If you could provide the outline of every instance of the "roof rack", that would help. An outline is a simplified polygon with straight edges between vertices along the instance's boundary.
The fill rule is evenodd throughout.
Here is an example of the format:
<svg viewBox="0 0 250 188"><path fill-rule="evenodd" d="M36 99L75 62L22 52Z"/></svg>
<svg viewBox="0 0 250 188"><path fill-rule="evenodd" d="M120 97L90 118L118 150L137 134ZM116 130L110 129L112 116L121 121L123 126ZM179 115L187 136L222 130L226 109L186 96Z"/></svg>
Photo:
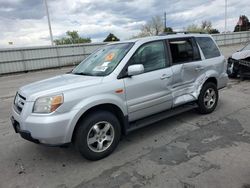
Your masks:
<svg viewBox="0 0 250 188"><path fill-rule="evenodd" d="M184 31L180 31L178 32L164 32L158 35L159 36L169 35L176 34L180 34L178 33L185 34L209 34L205 32L194 32Z"/></svg>

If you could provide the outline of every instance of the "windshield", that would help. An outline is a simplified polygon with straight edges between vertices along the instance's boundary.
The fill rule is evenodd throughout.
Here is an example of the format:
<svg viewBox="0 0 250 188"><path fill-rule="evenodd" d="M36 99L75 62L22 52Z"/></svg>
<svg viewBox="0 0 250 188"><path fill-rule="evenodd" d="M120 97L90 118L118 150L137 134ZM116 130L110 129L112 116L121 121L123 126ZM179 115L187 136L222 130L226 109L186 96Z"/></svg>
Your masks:
<svg viewBox="0 0 250 188"><path fill-rule="evenodd" d="M245 46L241 51L250 50L250 44L249 44Z"/></svg>
<svg viewBox="0 0 250 188"><path fill-rule="evenodd" d="M122 43L118 44L106 45L92 54L87 58L80 63L72 72L74 74L84 75L95 76L105 76L111 73L116 67L127 53L133 45L133 43Z"/></svg>

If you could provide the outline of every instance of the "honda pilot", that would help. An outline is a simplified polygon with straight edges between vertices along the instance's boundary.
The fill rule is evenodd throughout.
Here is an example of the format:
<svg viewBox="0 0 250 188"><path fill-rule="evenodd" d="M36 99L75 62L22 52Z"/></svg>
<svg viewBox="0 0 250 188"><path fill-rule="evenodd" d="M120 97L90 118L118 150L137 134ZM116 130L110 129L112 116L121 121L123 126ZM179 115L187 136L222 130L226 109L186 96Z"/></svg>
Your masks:
<svg viewBox="0 0 250 188"><path fill-rule="evenodd" d="M215 110L219 97L218 90L225 87L228 81L225 58L220 52L215 42L211 36L206 34L174 34L170 35L149 37L107 44L93 53L79 64L72 72L30 84L22 87L18 90L14 100L11 119L14 128L24 139L41 144L56 146L73 143L82 155L89 160L97 160L105 157L112 153L118 144L121 137L134 130L188 110L195 108L202 114L208 114Z"/></svg>

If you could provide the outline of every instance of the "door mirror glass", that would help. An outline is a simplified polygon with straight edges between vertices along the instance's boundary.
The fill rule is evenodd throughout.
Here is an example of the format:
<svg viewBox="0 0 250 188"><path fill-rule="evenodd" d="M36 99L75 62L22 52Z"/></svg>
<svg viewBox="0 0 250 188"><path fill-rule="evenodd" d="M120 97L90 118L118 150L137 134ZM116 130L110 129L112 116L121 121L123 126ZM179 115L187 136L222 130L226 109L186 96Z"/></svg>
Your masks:
<svg viewBox="0 0 250 188"><path fill-rule="evenodd" d="M128 76L132 76L140 74L144 72L144 66L141 64L136 64L134 65L130 65L128 68Z"/></svg>

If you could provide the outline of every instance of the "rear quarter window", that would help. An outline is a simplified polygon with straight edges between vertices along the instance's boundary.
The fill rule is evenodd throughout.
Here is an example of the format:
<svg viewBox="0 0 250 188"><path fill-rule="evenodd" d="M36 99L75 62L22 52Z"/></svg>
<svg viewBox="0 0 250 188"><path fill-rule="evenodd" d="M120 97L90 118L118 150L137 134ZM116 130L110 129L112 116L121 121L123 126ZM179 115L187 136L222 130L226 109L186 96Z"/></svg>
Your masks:
<svg viewBox="0 0 250 188"><path fill-rule="evenodd" d="M202 51L206 59L208 59L218 57L221 55L219 50L213 40L209 37L197 37L196 40Z"/></svg>

